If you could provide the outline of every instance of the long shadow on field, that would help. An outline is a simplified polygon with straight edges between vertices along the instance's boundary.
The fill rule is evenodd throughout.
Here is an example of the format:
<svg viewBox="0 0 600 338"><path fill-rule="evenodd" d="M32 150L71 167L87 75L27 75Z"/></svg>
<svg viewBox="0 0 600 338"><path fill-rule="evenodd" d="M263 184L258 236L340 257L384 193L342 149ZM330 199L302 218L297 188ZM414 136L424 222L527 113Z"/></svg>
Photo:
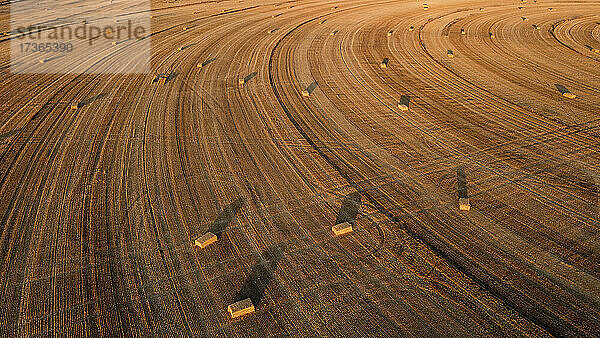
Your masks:
<svg viewBox="0 0 600 338"><path fill-rule="evenodd" d="M202 68L203 67L206 66L216 60L216 58L213 58L209 59L201 63Z"/></svg>
<svg viewBox="0 0 600 338"><path fill-rule="evenodd" d="M457 168L458 191L459 198L466 198L468 197L467 186L466 175L465 170L463 166L461 166Z"/></svg>
<svg viewBox="0 0 600 338"><path fill-rule="evenodd" d="M252 269L243 285L236 295L234 301L237 302L249 298L251 299L254 306L257 307L263 298L267 287L272 279L277 266L283 257L283 254L281 250L278 246L274 245L263 251L261 255L262 257L261 261L255 264Z"/></svg>
<svg viewBox="0 0 600 338"><path fill-rule="evenodd" d="M101 99L107 95L106 93L101 93L97 95L84 100L77 104L78 108L80 108L87 105L92 103L97 100Z"/></svg>
<svg viewBox="0 0 600 338"><path fill-rule="evenodd" d="M406 106L407 110L410 106L410 96L408 95L401 95L400 104Z"/></svg>
<svg viewBox="0 0 600 338"><path fill-rule="evenodd" d="M358 214L361 204L361 193L356 192L346 196L342 202L342 205L338 214L335 224L339 224L345 222L354 223Z"/></svg>
<svg viewBox="0 0 600 338"><path fill-rule="evenodd" d="M172 72L168 74L167 74L165 79L165 83L167 83L175 79L178 75L178 73L176 72Z"/></svg>
<svg viewBox="0 0 600 338"><path fill-rule="evenodd" d="M563 85L561 84L555 84L555 86L560 93L563 94L571 92Z"/></svg>
<svg viewBox="0 0 600 338"><path fill-rule="evenodd" d="M316 81L312 82L306 89L306 91L309 95L312 94L313 91L317 88L318 84Z"/></svg>
<svg viewBox="0 0 600 338"><path fill-rule="evenodd" d="M257 74L257 72L253 72L251 73L245 77L244 78L244 82L246 83L256 76Z"/></svg>
<svg viewBox="0 0 600 338"><path fill-rule="evenodd" d="M243 198L239 198L233 202L225 207L220 213L217 217L215 221L209 226L208 231L216 235L219 240L223 232L230 223L234 220L237 213L242 207L244 202Z"/></svg>

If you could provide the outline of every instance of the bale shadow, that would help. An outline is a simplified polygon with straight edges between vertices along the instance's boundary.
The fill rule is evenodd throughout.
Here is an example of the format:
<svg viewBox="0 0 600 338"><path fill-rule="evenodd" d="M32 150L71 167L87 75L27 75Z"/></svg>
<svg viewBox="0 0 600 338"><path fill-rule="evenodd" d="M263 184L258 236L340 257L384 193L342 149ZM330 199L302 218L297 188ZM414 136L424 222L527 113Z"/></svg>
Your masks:
<svg viewBox="0 0 600 338"><path fill-rule="evenodd" d="M174 80L178 75L178 73L176 72L172 72L168 74L167 73L165 80L165 84L172 80Z"/></svg>
<svg viewBox="0 0 600 338"><path fill-rule="evenodd" d="M235 297L234 302L237 302L249 298L251 299L254 306L257 307L261 302L264 297L266 289L272 279L278 265L283 257L283 253L278 245L274 245L264 250L261 254L261 260L253 266L247 278Z"/></svg>
<svg viewBox="0 0 600 338"><path fill-rule="evenodd" d="M222 234L228 225L234 220L237 213L242 207L244 202L243 198L239 198L233 202L225 207L220 213L217 217L215 221L209 226L208 231L216 235L218 239L221 239Z"/></svg>
<svg viewBox="0 0 600 338"><path fill-rule="evenodd" d="M571 92L563 85L561 84L555 84L555 86L560 93L563 94Z"/></svg>
<svg viewBox="0 0 600 338"><path fill-rule="evenodd" d="M467 186L466 175L465 171L464 166L459 166L456 171L457 171L458 191L459 198L466 198L468 197Z"/></svg>
<svg viewBox="0 0 600 338"><path fill-rule="evenodd" d="M95 101L101 99L107 95L106 93L102 93L97 95L82 101L78 104L78 108L80 108L89 104L90 104Z"/></svg>
<svg viewBox="0 0 600 338"><path fill-rule="evenodd" d="M247 82L253 78L257 75L257 72L253 72L251 73L244 78L244 82Z"/></svg>
<svg viewBox="0 0 600 338"><path fill-rule="evenodd" d="M407 106L405 107L411 107L409 106L410 102L410 96L408 95L401 95L400 102L400 104Z"/></svg>
<svg viewBox="0 0 600 338"><path fill-rule="evenodd" d="M201 64L202 66L203 67L211 63L216 60L216 58L212 58L210 59L209 59L205 61Z"/></svg>
<svg viewBox="0 0 600 338"><path fill-rule="evenodd" d="M318 84L315 80L314 82L313 82L307 87L306 91L310 94L312 94L313 91L317 88Z"/></svg>
<svg viewBox="0 0 600 338"><path fill-rule="evenodd" d="M56 56L45 59L43 59L44 63L45 63L59 59L65 56L66 55L58 55L60 56Z"/></svg>
<svg viewBox="0 0 600 338"><path fill-rule="evenodd" d="M355 192L346 196L342 202L342 205L338 213L335 224L339 224L341 223L348 222L354 224L360 208L361 204L361 195L359 192Z"/></svg>
<svg viewBox="0 0 600 338"><path fill-rule="evenodd" d="M196 45L196 43L192 43L187 45L186 45L179 48L179 51L183 51L183 50L187 49Z"/></svg>

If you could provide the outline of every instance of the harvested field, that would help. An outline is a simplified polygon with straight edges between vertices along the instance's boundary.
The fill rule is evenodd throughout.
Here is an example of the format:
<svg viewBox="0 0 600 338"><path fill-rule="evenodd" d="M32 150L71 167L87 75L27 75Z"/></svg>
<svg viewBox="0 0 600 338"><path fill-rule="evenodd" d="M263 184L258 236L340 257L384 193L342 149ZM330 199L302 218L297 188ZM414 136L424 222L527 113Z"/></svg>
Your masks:
<svg viewBox="0 0 600 338"><path fill-rule="evenodd" d="M74 65L63 58L37 53L11 57L11 45L21 34L10 27L10 2L0 4L0 337L43 336L390 336L600 336L600 1L428 0L273 1L269 0L151 1L151 11L140 11L136 1L103 1L104 6L122 6L118 22L132 14L147 13L152 30L138 40L119 38L93 67L133 68L141 41L151 40L150 71L143 73L68 73ZM44 3L33 2L40 8L34 22L90 21L85 6L68 17L47 17ZM41 72L16 72L37 67Z"/></svg>

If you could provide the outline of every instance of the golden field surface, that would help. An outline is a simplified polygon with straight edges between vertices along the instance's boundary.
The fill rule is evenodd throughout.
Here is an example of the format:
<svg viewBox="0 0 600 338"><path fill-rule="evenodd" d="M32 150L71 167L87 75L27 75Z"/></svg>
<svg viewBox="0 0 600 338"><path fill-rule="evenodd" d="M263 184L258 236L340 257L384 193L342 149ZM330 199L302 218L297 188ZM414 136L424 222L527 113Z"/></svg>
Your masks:
<svg viewBox="0 0 600 338"><path fill-rule="evenodd" d="M176 0L151 2L151 72L144 74L105 74L11 73L10 3L0 3L0 78L0 336L368 336L599 336L600 328L600 0L555 1L379 0L219 1ZM100 62L117 64L139 53L135 40L114 45L114 52ZM250 297L255 311L232 319L227 306ZM193 243L210 230L219 239L202 248ZM335 237L331 227L348 220L353 231ZM468 196L471 210L459 210L459 199ZM61 67L60 58L41 65Z"/></svg>

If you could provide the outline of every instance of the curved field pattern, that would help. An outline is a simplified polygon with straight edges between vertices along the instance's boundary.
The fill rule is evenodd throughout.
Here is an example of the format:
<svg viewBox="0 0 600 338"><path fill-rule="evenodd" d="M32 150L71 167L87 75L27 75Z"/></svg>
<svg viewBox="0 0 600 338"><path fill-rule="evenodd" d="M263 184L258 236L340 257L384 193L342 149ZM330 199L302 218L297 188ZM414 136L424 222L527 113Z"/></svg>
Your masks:
<svg viewBox="0 0 600 338"><path fill-rule="evenodd" d="M151 2L151 72L144 74L14 73L10 68L29 59L10 58L9 2L0 2L0 134L0 336L388 336L599 336L600 324L600 0L425 1L404 0L208 1L176 0ZM140 47L133 41L112 44L112 52L98 61L104 67L129 67ZM232 319L227 306L244 298L251 299L256 312ZM202 249L193 242L209 230L219 239ZM334 237L332 225L350 221L354 231ZM60 59L48 59L40 67L63 67ZM459 197L469 197L470 211L459 209Z"/></svg>

